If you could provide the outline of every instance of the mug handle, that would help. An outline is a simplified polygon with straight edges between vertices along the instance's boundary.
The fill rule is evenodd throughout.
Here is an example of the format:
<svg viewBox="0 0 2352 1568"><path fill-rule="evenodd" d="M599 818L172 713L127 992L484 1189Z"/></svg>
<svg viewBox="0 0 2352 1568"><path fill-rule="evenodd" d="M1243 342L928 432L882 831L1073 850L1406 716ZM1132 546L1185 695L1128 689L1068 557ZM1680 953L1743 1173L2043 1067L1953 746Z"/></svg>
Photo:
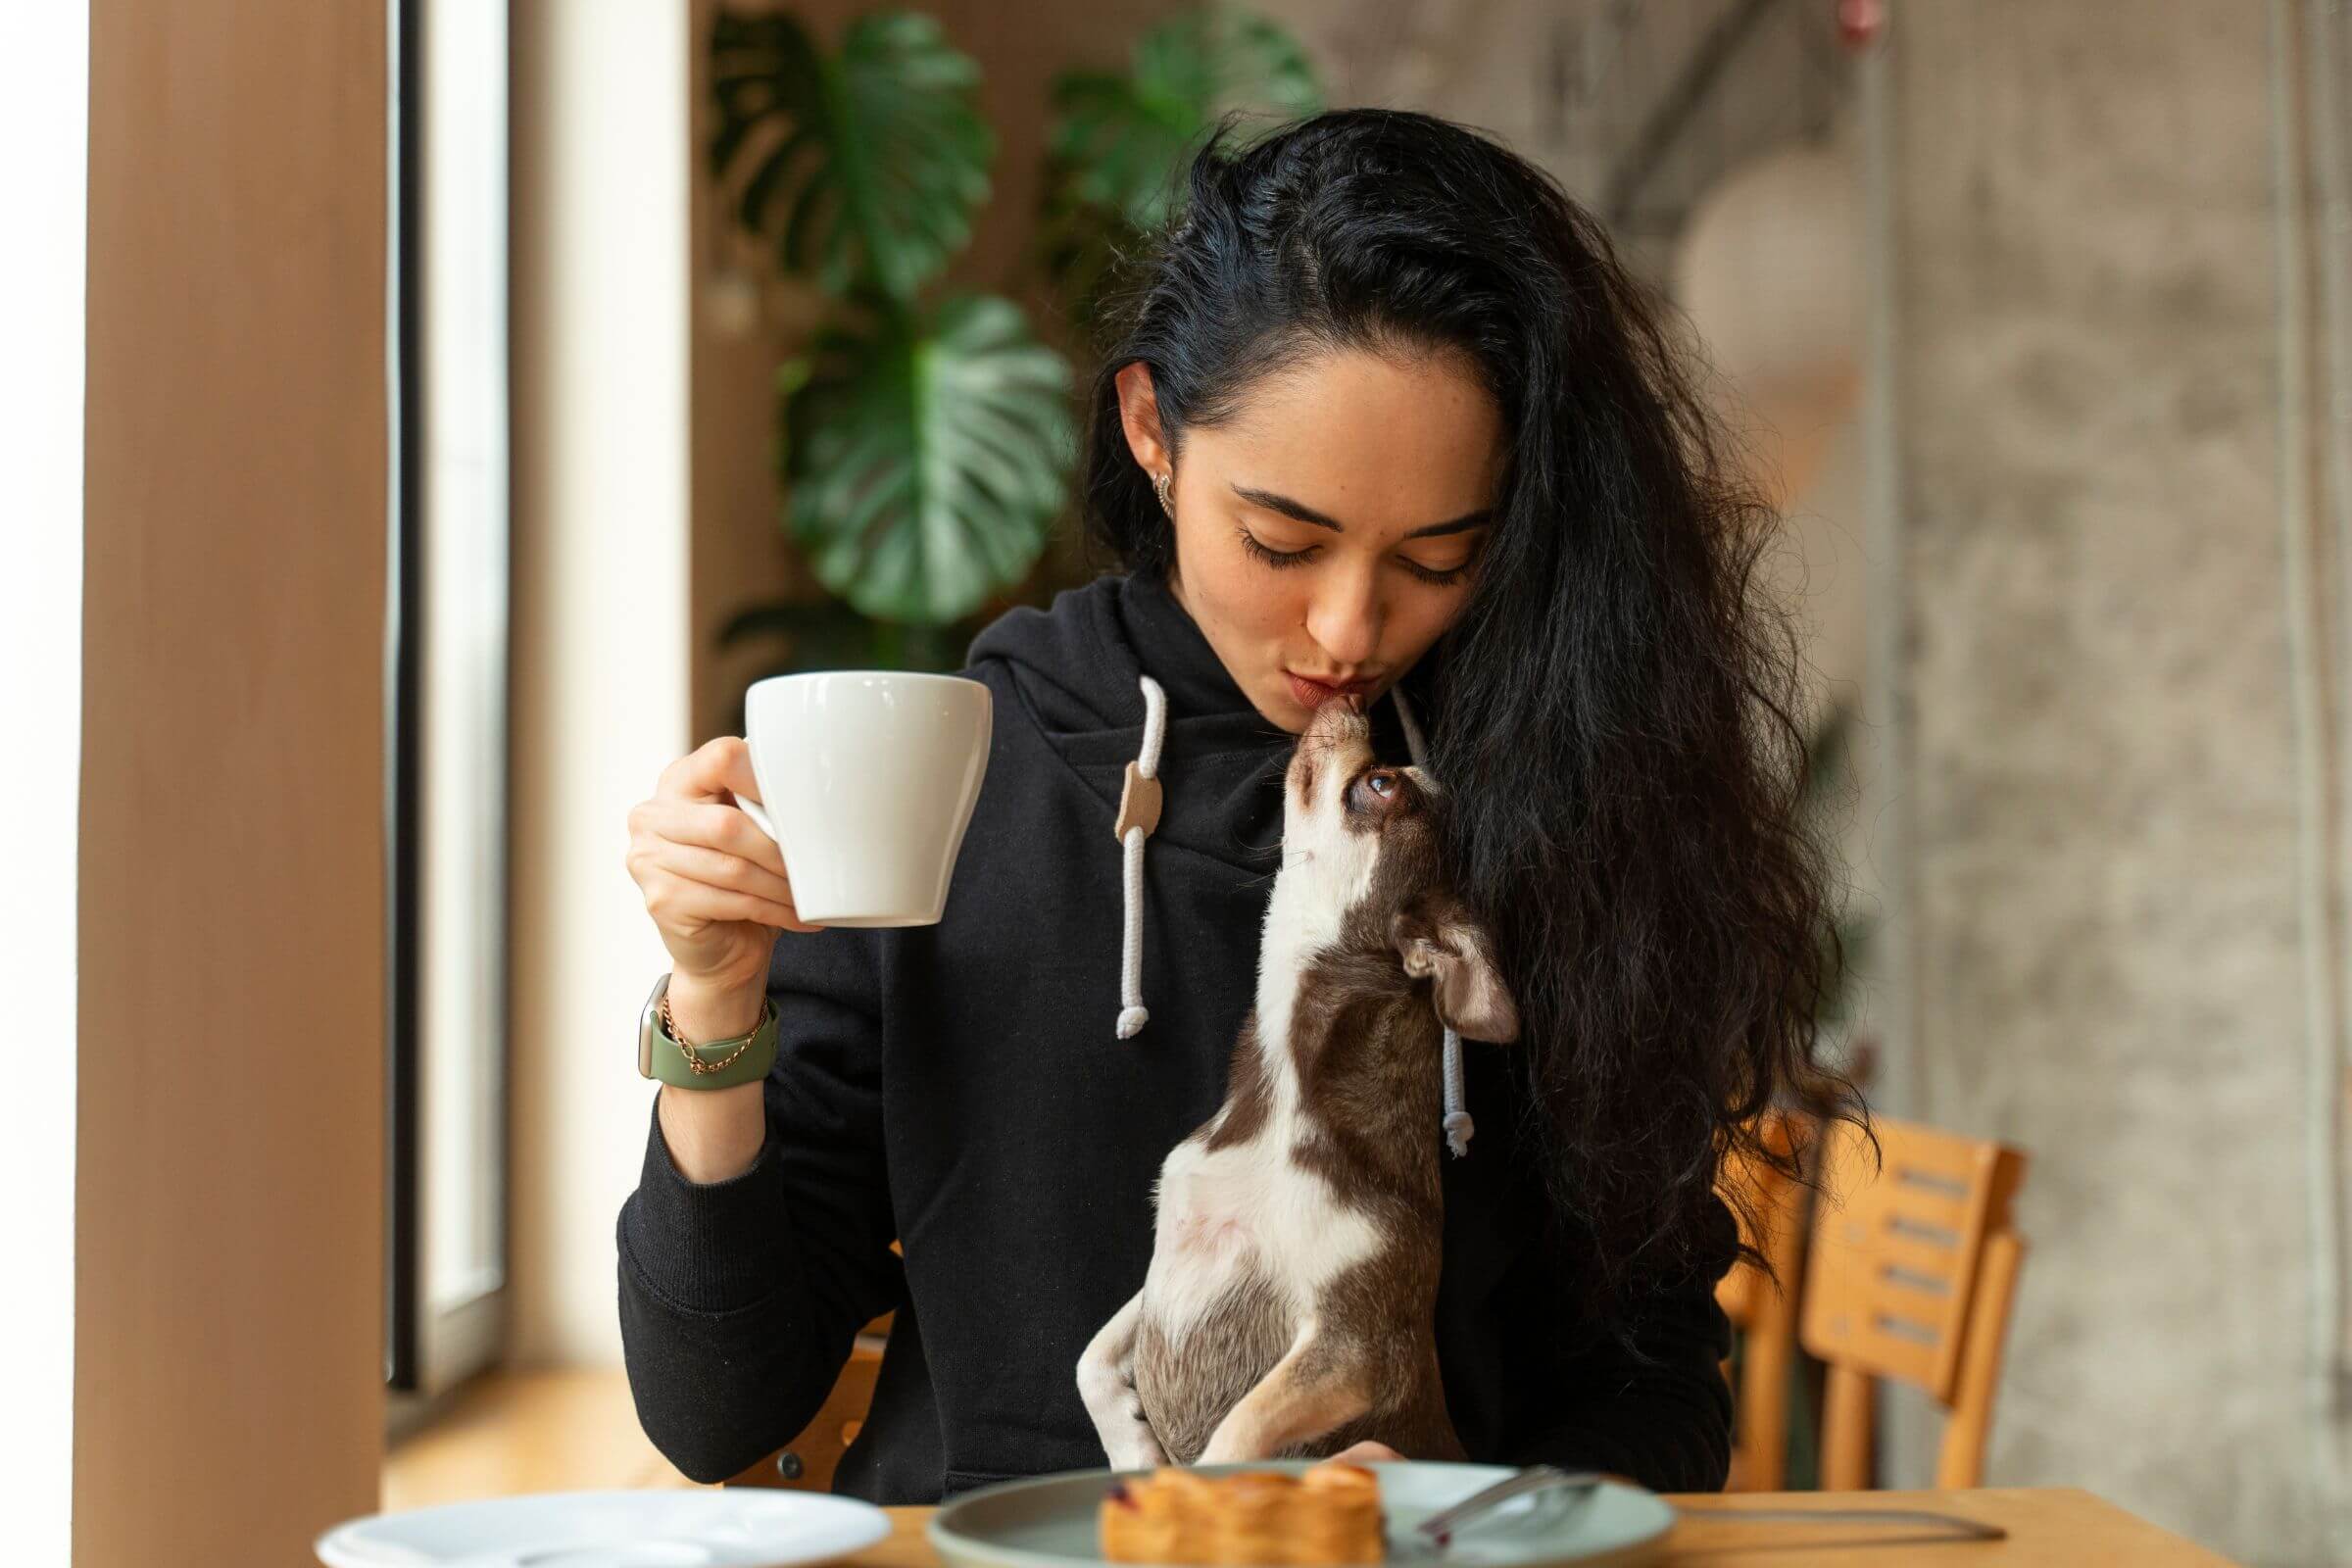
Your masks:
<svg viewBox="0 0 2352 1568"><path fill-rule="evenodd" d="M780 845L780 836L759 801L737 795L734 803L750 818L760 831Z"/></svg>

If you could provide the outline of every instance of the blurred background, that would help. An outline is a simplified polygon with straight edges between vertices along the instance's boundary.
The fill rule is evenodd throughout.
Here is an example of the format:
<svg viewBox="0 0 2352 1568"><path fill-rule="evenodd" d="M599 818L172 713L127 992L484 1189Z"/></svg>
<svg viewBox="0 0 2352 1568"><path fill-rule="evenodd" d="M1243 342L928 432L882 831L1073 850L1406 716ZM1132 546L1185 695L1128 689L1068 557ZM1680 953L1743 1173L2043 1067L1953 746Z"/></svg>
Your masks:
<svg viewBox="0 0 2352 1568"><path fill-rule="evenodd" d="M1844 847L1851 967L1822 1029L1877 1111L2023 1154L2008 1222L2031 1246L1997 1329L1982 1485L2080 1487L2251 1563L2348 1561L2345 1102L2352 1009L2352 20L2324 0L1273 0L1243 10L1106 0L875 8L622 0L271 0L156 9L79 0L0 19L0 162L18 253L0 278L0 457L20 478L0 619L22 859L2 962L35 1031L69 1027L68 1085L7 1158L47 1218L26 1221L40 1363L7 1372L44 1539L92 1563L274 1542L244 1560L300 1560L318 1528L373 1507L535 1488L684 1484L639 1435L618 1369L612 1224L639 1167L652 1090L632 1068L637 1008L667 960L622 863L626 812L673 758L739 724L745 685L789 668L956 666L980 624L1088 577L1069 523L1074 406L1111 262L1166 213L1184 152L1220 111L1405 106L1477 124L1555 172L1679 310L1787 519L1771 585L1810 625L1820 823ZM1891 1377L1878 1388L1868 1485L1935 1486L1948 1402ZM1785 1485L1817 1485L1824 1363L1801 1342L1788 1358Z"/></svg>

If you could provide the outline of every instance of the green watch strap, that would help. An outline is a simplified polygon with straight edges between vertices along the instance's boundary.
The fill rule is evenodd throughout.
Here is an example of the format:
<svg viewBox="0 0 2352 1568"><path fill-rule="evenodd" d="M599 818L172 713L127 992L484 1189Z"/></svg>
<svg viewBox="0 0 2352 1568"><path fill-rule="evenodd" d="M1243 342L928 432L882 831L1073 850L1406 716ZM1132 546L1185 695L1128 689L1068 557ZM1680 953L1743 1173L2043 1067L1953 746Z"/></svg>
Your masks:
<svg viewBox="0 0 2352 1568"><path fill-rule="evenodd" d="M653 1077L662 1083L695 1091L725 1089L764 1079L778 1053L778 1017L771 999L762 996L760 1021L750 1034L685 1048L662 1026L658 1016L654 1019ZM698 1062L709 1063L727 1062L715 1071L696 1071L688 1062L689 1052Z"/></svg>

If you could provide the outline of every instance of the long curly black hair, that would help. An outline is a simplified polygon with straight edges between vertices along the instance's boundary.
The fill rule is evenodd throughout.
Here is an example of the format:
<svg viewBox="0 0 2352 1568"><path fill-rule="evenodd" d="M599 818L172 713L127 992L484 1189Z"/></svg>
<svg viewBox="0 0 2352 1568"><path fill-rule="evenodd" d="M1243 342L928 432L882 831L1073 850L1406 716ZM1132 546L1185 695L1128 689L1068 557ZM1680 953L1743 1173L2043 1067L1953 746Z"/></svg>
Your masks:
<svg viewBox="0 0 2352 1568"><path fill-rule="evenodd" d="M1546 173L1473 129L1418 113L1356 109L1316 115L1239 144L1240 117L1226 117L1190 163L1174 218L1129 261L1109 300L1082 458L1088 539L1135 571L1167 571L1174 538L1121 428L1114 375L1137 361L1150 367L1164 436L1180 459L1186 430L1231 419L1265 375L1332 349L1465 356L1501 408L1510 450L1496 521L1465 608L1429 656L1430 763L1453 787L1449 836L1457 887L1488 915L1523 1015L1524 1151L1540 1168L1572 1266L1562 1272L1575 1305L1630 1348L1645 1295L1720 1274L1736 1246L1725 1199L1745 1208L1744 1187L1718 1181L1735 1151L1816 1186L1805 1150L1759 1138L1762 1111L1792 1105L1870 1126L1854 1086L1816 1060L1814 1016L1838 964L1831 856L1799 809L1807 764L1799 635L1765 592L1757 565L1779 523L1702 398L1679 316L1621 264L1600 224Z"/></svg>

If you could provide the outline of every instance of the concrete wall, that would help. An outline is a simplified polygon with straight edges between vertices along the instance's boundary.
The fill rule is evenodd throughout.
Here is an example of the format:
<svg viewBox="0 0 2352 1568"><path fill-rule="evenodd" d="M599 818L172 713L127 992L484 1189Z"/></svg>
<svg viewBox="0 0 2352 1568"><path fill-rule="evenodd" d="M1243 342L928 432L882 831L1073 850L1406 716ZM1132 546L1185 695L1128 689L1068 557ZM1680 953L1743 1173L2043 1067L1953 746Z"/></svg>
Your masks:
<svg viewBox="0 0 2352 1568"><path fill-rule="evenodd" d="M2331 1114L2341 1076L2313 1076L2306 960L2340 964L2340 949L2309 949L2302 875L2315 849L2299 782L2294 645L2302 495L2283 463L2301 400L2280 316L2298 303L2292 199L2308 156L2273 73L2300 74L2305 56L2271 25L2304 10L2180 0L1952 0L1898 8L1880 107L1893 400L1890 447L1901 552L1885 585L1908 630L1898 655L1914 1037L1894 1043L1911 1091L1896 1111L2022 1145L2034 1158L2018 1214L2031 1243L1989 1456L1988 1484L2076 1484L2252 1562L2341 1561L2331 1546L2332 1423L2316 1402L2334 1375L2332 1331L2314 1335L2314 1306L2328 1286L2332 1171L2312 1158L2309 1110ZM1887 1484L1925 1484L1917 1432L1897 1446Z"/></svg>

